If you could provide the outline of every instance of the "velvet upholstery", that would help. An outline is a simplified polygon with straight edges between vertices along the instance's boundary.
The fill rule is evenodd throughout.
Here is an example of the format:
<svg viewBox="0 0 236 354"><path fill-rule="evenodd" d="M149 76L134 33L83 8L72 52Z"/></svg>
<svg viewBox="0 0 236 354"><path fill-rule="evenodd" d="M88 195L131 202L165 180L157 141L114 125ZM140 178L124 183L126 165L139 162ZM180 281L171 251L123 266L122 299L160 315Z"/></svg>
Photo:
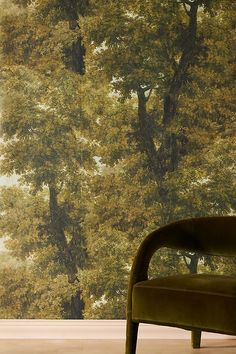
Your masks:
<svg viewBox="0 0 236 354"><path fill-rule="evenodd" d="M137 283L133 289L133 304L132 317L134 321L152 323L162 324L186 328L195 328L199 329L220 331L234 334L236 331L236 316L228 316L236 310L236 277L201 275L183 275L150 280Z"/></svg>
<svg viewBox="0 0 236 354"><path fill-rule="evenodd" d="M199 347L202 330L236 335L236 316L231 316L236 310L236 277L232 276L197 274L171 276L148 280L148 268L151 259L156 250L162 247L170 247L175 249L201 253L211 255L236 256L236 216L226 216L224 217L212 217L188 219L173 223L159 229L150 234L142 243L137 253L132 267L129 288L127 310L127 323L126 354L135 354L138 326L140 322L173 326L192 330L192 344L194 348Z"/></svg>

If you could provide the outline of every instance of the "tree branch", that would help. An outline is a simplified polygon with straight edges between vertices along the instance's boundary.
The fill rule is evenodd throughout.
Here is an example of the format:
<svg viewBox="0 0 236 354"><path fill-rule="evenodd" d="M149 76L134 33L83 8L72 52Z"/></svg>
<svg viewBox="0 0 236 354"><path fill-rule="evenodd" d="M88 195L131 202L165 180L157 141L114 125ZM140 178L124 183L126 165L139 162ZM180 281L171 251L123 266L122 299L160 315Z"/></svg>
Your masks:
<svg viewBox="0 0 236 354"><path fill-rule="evenodd" d="M168 45L168 42L166 42L163 44L163 48L165 51L169 61L170 61L175 72L177 70L178 66L178 65L173 55L171 55L170 51L171 51Z"/></svg>
<svg viewBox="0 0 236 354"><path fill-rule="evenodd" d="M188 263L185 255L183 255L183 258L186 266L189 270L189 264Z"/></svg>
<svg viewBox="0 0 236 354"><path fill-rule="evenodd" d="M148 100L149 100L151 95L153 91L152 87L149 91L148 96L146 98L146 102L148 102Z"/></svg>
<svg viewBox="0 0 236 354"><path fill-rule="evenodd" d="M189 17L190 15L190 13L188 9L187 10L186 2L182 2L183 5L186 13Z"/></svg>

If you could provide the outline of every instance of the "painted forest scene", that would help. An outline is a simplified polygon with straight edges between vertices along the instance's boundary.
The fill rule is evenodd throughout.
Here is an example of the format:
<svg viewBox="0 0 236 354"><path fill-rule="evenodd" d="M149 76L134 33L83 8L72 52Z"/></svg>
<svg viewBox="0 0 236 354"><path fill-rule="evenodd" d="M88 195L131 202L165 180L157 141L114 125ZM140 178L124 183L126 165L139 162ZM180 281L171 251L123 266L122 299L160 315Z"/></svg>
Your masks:
<svg viewBox="0 0 236 354"><path fill-rule="evenodd" d="M124 319L126 315L126 304L129 276L133 258L142 240L152 231L168 223L185 218L236 214L236 58L236 1L227 0L0 0L0 80L1 84L0 109L0 319ZM165 275L178 272L212 272L236 274L236 260L210 257L164 249L155 255L151 268L151 273Z"/></svg>

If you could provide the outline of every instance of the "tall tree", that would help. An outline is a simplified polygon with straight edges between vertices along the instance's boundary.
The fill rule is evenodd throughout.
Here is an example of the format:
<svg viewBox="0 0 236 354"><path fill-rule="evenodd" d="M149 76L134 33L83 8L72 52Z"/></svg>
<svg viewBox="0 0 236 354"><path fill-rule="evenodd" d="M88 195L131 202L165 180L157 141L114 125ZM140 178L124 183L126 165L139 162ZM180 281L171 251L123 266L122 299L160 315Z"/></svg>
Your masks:
<svg viewBox="0 0 236 354"><path fill-rule="evenodd" d="M67 213L67 209L63 204L62 191L71 188L71 181L77 168L77 185L73 187L79 195L81 182L78 175L83 176L83 165L93 161L88 148L89 143L86 139L86 118L83 113L82 102L82 77L85 71L84 57L85 51L80 31L79 22L80 15L84 17L87 1L61 2L39 1L35 2L18 0L13 2L20 6L15 13L11 12L2 18L2 45L3 49L2 62L3 66L2 75L5 82L4 87L4 99L2 119L2 137L5 142L2 153L4 158L2 166L2 171L7 174L15 173L21 176L24 183L30 185L35 192L47 186L49 193L49 210L50 220L43 230L50 234L52 244L56 244L67 272L69 282L77 282L77 268L84 266L83 262L78 265L78 259L85 259L85 255L79 258L73 249L74 245L82 245L82 230L78 221L74 225L73 229L68 225L70 217ZM73 303L77 303L76 309L72 310L74 317L82 318L83 302L79 289L76 297L79 301L72 299ZM78 252L85 253L84 245ZM65 36L58 41L61 36Z"/></svg>
<svg viewBox="0 0 236 354"><path fill-rule="evenodd" d="M218 30L215 34L219 41L224 41L223 27L228 25L233 29L233 24L226 21L221 30L217 24L224 14L232 14L235 10L235 6L229 2L221 3L217 1L149 1L145 3L140 1L130 2L105 2L101 0L94 5L96 11L89 24L91 28L89 32L91 37L101 48L96 54L97 63L107 74L115 90L125 99L135 94L137 98L137 112L136 137L140 151L145 153L148 168L152 173L157 185L158 199L162 206L162 224L171 221L177 217L174 210L177 200L169 187L169 183L172 173L178 173L181 161L191 153L200 154L206 142L199 140L197 145L193 143L189 128L194 129L199 114L202 125L207 129L212 129L214 118L211 112L208 119L213 122L207 125L201 116L201 102L196 99L199 95L200 83L202 71L206 73L203 79L205 87L212 84L207 72L210 66L218 75L218 71L214 64L215 58L208 53L215 51L214 46L209 40L204 22L211 28L215 26ZM193 265L189 267L191 271L196 271L197 263L194 256L189 255ZM193 105L189 106L190 97L195 98ZM222 79L222 85L227 87L228 81ZM187 115L194 118L190 121L187 120ZM188 111L194 107L193 114ZM213 100L217 100L217 96L212 96ZM227 115L226 120L232 119ZM214 129L211 134L216 134Z"/></svg>

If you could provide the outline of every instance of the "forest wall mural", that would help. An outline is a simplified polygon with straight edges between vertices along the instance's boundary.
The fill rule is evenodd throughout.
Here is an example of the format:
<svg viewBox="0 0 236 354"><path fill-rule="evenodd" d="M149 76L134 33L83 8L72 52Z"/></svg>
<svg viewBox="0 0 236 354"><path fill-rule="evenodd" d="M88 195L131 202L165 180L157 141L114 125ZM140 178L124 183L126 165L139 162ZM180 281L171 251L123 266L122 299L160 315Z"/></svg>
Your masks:
<svg viewBox="0 0 236 354"><path fill-rule="evenodd" d="M149 232L172 221L193 216L232 215L236 210L236 190L235 165L236 151L235 48L236 2L229 0L25 0L0 0L1 42L1 125L0 252L0 318L95 319L124 319L129 273L133 258L139 244ZM235 261L204 259L194 254L176 254L171 263L168 257L170 250L166 250L156 255L152 270L164 274L177 271L200 271L204 267L210 271L236 273Z"/></svg>

